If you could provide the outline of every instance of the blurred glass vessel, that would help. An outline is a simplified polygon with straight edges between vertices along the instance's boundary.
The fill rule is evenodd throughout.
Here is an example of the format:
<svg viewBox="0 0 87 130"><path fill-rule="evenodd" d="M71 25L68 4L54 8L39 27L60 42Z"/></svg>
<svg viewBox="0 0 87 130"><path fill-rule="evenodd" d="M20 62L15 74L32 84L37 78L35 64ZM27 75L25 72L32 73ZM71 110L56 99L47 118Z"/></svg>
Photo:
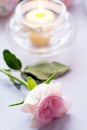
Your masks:
<svg viewBox="0 0 87 130"><path fill-rule="evenodd" d="M50 15L51 17L50 19L47 17L47 21L44 21L44 18L42 23L40 22L36 22L37 18L33 18L38 16L38 17L42 18L44 15L43 13L38 15L36 13L34 17L30 17L34 15L34 13L36 11L37 11L38 4L38 0L34 0L30 1L31 0L26 0L22 2L17 6L15 13L10 20L7 27L7 32L9 39L11 43L16 49L19 48L19 50L21 49L27 53L35 56L41 56L39 57L50 56L55 55L60 53L70 46L74 38L75 34L75 25L72 17L68 11L67 10L65 5L59 0L40 0L43 6L44 4L44 9L46 13L47 16ZM34 11L32 10L36 10ZM32 11L33 13L31 13Z"/></svg>

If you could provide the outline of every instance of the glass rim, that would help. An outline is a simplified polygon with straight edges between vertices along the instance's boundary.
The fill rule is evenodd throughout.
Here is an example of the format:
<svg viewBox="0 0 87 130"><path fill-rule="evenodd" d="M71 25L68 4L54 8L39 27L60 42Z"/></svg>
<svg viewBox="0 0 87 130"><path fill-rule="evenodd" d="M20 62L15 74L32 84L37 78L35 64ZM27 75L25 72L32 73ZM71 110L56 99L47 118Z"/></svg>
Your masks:
<svg viewBox="0 0 87 130"><path fill-rule="evenodd" d="M40 26L50 26L48 25L54 24L59 21L64 17L67 10L67 9L64 3L59 0L54 0L48 1L50 0L44 0L46 2L46 1L57 4L58 5L59 3L59 7L60 5L62 10L60 14L56 19L56 20L49 22L50 23L37 24L30 22L24 19L24 17L20 11L22 5L28 2L33 1L38 1L36 0L26 0L21 2L17 5L17 6L15 10L15 13L18 18L24 23L27 25L34 27L32 26L36 25L37 27ZM40 0L42 1L44 1L42 0ZM47 9L49 9L48 7ZM53 11L53 8L52 9Z"/></svg>

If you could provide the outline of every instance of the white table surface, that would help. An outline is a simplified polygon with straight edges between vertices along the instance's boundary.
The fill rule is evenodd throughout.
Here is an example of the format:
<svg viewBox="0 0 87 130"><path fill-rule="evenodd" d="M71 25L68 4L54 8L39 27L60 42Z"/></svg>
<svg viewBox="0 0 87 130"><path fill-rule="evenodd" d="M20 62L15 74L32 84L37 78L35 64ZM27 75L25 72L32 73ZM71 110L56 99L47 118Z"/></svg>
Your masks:
<svg viewBox="0 0 87 130"><path fill-rule="evenodd" d="M62 54L58 56L47 58L41 59L44 60L53 61L53 60L62 62L63 63L69 65L71 65L71 70L69 73L62 77L56 80L62 82L63 86L63 93L72 100L72 107L70 111L61 119L53 121L53 122L44 128L40 129L43 130L87 130L87 17L85 13L83 4L81 3L85 0L82 1L78 0L76 4L72 6L71 12L74 18L77 25L77 33L72 45L67 51ZM23 99L25 99L24 98L26 94L26 90L22 88L19 92L12 84L6 76L1 73L0 74L0 130L32 130L29 126L29 118L28 114L22 113L20 110L20 106L16 107L8 107L9 104L14 103ZM6 23L9 20L6 18L2 20L0 17L0 68L6 68L6 65L3 60L2 53L3 49L8 49L12 50L8 41L7 38L5 31L5 27ZM41 60L40 58L28 57L25 58L24 54L21 54L20 52L16 55L20 57L22 61L24 67L28 62L28 64L32 64L36 62L37 61Z"/></svg>

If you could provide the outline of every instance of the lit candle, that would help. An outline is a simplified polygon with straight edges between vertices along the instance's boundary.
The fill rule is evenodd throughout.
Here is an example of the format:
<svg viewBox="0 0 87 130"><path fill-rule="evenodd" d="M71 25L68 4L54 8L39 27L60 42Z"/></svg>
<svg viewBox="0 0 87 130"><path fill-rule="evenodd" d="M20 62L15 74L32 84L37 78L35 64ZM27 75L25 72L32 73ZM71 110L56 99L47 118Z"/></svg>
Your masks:
<svg viewBox="0 0 87 130"><path fill-rule="evenodd" d="M55 18L55 16L53 12L47 9L44 9L43 6L39 6L43 4L39 4L39 5L38 9L35 9L28 12L25 17L27 21L32 23L39 24L43 24L48 23L54 20ZM41 9L41 7L42 7L42 8Z"/></svg>
<svg viewBox="0 0 87 130"><path fill-rule="evenodd" d="M25 16L26 21L31 23L35 25L35 24L38 25L42 26L43 25L47 23L48 23L52 22L55 18L55 16L54 12L50 11L52 10L44 9L43 4L41 1L42 0L39 0L39 3L37 9L33 9L28 12ZM34 45L40 46L48 44L50 40L50 36L45 37L43 36L38 32L33 31L33 32L30 33L29 37L31 41Z"/></svg>

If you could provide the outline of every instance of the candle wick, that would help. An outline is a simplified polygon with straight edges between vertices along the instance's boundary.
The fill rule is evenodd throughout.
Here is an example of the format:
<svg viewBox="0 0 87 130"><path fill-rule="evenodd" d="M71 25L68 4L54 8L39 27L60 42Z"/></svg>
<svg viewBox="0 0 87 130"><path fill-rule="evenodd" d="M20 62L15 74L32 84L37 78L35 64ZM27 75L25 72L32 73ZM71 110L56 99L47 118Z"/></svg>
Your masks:
<svg viewBox="0 0 87 130"><path fill-rule="evenodd" d="M46 14L44 13L37 13L36 16L41 18L46 16Z"/></svg>

